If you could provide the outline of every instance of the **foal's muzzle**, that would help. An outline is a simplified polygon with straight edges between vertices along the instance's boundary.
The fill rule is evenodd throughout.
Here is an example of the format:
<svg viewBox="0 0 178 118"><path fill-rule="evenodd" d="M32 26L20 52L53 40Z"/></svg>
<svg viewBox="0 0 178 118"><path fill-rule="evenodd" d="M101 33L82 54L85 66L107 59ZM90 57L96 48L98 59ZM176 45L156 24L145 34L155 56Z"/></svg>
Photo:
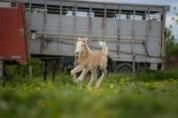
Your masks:
<svg viewBox="0 0 178 118"><path fill-rule="evenodd" d="M79 54L79 52L75 52L75 55L78 56Z"/></svg>

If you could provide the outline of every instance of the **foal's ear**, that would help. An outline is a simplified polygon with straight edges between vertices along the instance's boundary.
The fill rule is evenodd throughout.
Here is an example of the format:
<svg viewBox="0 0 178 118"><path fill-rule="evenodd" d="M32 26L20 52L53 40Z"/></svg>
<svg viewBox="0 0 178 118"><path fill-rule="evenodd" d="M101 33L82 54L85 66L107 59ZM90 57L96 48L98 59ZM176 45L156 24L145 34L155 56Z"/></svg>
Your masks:
<svg viewBox="0 0 178 118"><path fill-rule="evenodd" d="M82 40L82 38L78 37L78 41Z"/></svg>
<svg viewBox="0 0 178 118"><path fill-rule="evenodd" d="M86 37L82 39L86 40L84 41L88 41L88 37Z"/></svg>
<svg viewBox="0 0 178 118"><path fill-rule="evenodd" d="M78 41L82 41L87 42L88 41L88 37L83 38L79 37L78 36Z"/></svg>
<svg viewBox="0 0 178 118"><path fill-rule="evenodd" d="M88 37L86 37L84 38L83 39L86 44L88 40Z"/></svg>

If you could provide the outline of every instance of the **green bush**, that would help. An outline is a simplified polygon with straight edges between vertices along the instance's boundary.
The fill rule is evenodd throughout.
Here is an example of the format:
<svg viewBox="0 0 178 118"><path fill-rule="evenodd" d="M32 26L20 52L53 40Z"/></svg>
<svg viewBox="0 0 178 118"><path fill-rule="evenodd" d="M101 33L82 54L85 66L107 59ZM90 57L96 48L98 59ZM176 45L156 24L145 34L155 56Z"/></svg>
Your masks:
<svg viewBox="0 0 178 118"><path fill-rule="evenodd" d="M18 64L14 65L6 65L7 76L16 77L24 77L29 76L29 71L28 69L30 64L32 67L33 77L37 77L42 75L43 67L42 61L40 59L34 58L32 58L28 60L27 63L28 64L22 65L16 65Z"/></svg>
<svg viewBox="0 0 178 118"><path fill-rule="evenodd" d="M163 70L155 72L151 72L143 71L144 72L137 73L136 78L136 79L145 81L152 80L158 80L173 79L178 79L178 72L177 74L178 70L178 69L174 69L170 70L166 70L162 71Z"/></svg>

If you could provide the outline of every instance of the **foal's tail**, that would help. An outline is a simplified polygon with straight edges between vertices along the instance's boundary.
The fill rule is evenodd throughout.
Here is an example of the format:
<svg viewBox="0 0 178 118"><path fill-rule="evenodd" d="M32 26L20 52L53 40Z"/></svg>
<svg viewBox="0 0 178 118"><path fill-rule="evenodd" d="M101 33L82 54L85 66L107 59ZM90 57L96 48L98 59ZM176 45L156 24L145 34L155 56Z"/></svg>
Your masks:
<svg viewBox="0 0 178 118"><path fill-rule="evenodd" d="M108 48L105 42L99 41L99 45L101 46L102 50L105 54L106 55L108 55Z"/></svg>

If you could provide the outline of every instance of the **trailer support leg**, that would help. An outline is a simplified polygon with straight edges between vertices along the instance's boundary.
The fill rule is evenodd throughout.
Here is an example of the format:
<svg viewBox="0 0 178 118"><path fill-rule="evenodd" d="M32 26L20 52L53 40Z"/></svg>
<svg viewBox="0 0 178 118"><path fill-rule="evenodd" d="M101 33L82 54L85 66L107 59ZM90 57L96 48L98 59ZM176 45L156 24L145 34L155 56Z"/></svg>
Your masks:
<svg viewBox="0 0 178 118"><path fill-rule="evenodd" d="M132 70L134 79L136 75L136 62L135 61L136 55L134 55L133 57Z"/></svg>
<svg viewBox="0 0 178 118"><path fill-rule="evenodd" d="M4 75L4 71L3 60L0 60L0 77L3 77Z"/></svg>
<svg viewBox="0 0 178 118"><path fill-rule="evenodd" d="M32 65L30 65L28 66L29 74L29 78L31 79L33 75L33 71L31 70L33 70L32 67L33 69Z"/></svg>
<svg viewBox="0 0 178 118"><path fill-rule="evenodd" d="M56 63L57 65L56 60L53 61L52 72L52 80L55 81L56 69Z"/></svg>
<svg viewBox="0 0 178 118"><path fill-rule="evenodd" d="M44 69L43 78L45 82L47 80L48 68L48 61L46 60L44 60Z"/></svg>

